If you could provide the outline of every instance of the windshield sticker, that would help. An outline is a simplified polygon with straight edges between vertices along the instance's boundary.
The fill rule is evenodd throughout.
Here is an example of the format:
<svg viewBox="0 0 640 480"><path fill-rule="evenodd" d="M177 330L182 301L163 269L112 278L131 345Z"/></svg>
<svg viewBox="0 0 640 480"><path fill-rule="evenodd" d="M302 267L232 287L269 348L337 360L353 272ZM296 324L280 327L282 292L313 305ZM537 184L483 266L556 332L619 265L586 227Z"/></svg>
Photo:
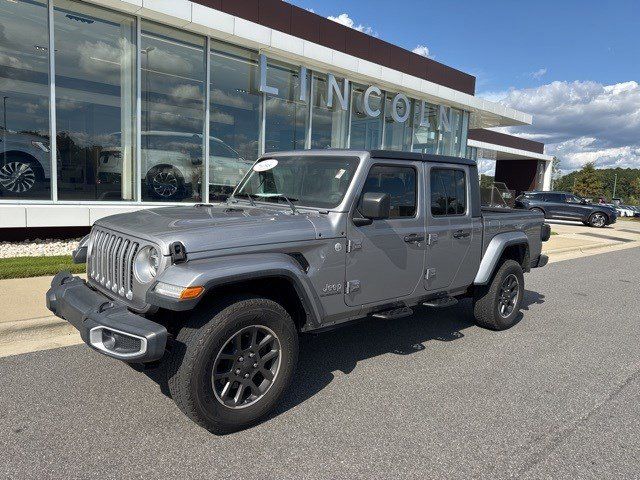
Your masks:
<svg viewBox="0 0 640 480"><path fill-rule="evenodd" d="M335 179L341 179L341 178L344 174L347 171L344 169L340 169L335 176Z"/></svg>
<svg viewBox="0 0 640 480"><path fill-rule="evenodd" d="M262 172L270 170L277 166L278 162L276 159L268 159L260 162L254 165L253 170L253 171L258 172Z"/></svg>

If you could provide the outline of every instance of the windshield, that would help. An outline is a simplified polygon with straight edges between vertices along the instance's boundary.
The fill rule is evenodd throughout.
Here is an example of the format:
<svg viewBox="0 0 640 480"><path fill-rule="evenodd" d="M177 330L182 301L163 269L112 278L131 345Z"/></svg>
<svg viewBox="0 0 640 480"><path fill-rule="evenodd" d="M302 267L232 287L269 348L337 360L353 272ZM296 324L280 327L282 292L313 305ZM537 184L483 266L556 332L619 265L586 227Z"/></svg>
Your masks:
<svg viewBox="0 0 640 480"><path fill-rule="evenodd" d="M253 168L235 192L234 197L252 197L253 200L277 203L293 203L298 206L304 206L320 208L334 208L340 204L355 173L359 161L358 157L316 156L293 156L274 159L264 159L255 164Z"/></svg>

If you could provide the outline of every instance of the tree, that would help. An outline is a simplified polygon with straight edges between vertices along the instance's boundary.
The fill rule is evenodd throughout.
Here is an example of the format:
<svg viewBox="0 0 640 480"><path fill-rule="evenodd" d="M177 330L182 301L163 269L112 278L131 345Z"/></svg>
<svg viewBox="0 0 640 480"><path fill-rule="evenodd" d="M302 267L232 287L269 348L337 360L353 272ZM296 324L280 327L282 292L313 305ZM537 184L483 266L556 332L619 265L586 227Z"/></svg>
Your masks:
<svg viewBox="0 0 640 480"><path fill-rule="evenodd" d="M630 186L632 191L632 195L637 198L638 197L640 197L640 176L639 176L630 181Z"/></svg>
<svg viewBox="0 0 640 480"><path fill-rule="evenodd" d="M579 171L575 177L575 182L572 189L574 193L583 197L592 198L598 197L602 194L603 186L600 176L596 170L593 162L589 162Z"/></svg>

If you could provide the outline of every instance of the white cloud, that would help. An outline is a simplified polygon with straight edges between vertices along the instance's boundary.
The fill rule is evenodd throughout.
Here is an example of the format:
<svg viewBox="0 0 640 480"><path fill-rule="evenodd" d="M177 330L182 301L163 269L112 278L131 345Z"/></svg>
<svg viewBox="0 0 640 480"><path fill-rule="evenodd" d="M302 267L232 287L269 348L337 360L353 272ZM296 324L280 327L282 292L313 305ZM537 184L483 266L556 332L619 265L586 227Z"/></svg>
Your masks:
<svg viewBox="0 0 640 480"><path fill-rule="evenodd" d="M345 26L362 32L367 34L372 35L377 37L378 35L371 27L356 23L347 13L342 13L335 17L333 16L327 16L328 19Z"/></svg>
<svg viewBox="0 0 640 480"><path fill-rule="evenodd" d="M430 58L434 58L430 53L430 51L428 47L424 45L420 44L413 49L412 52L425 57Z"/></svg>
<svg viewBox="0 0 640 480"><path fill-rule="evenodd" d="M503 92L488 92L480 96L494 99L505 105L533 115L533 125L503 129L509 133L544 142L547 146L546 153L560 157L562 170L566 172L581 168L586 162L595 162L596 167L623 167L640 168L640 84L635 81L606 85L591 81L560 82L556 81L536 88L514 89Z"/></svg>
<svg viewBox="0 0 640 480"><path fill-rule="evenodd" d="M545 68L541 68L531 73L530 72L530 76L535 79L539 79L543 77L547 73L547 69Z"/></svg>

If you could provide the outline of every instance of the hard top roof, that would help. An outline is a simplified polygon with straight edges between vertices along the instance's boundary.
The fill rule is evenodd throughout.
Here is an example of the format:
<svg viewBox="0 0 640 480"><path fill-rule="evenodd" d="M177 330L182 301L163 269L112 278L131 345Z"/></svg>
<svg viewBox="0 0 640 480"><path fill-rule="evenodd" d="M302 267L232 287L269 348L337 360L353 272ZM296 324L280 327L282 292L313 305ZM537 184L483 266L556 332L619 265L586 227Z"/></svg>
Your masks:
<svg viewBox="0 0 640 480"><path fill-rule="evenodd" d="M476 166L476 161L464 158L440 155L390 150L378 150L342 149L328 148L330 149L299 150L295 151L267 152L260 157L262 158L297 155L308 156L318 155L323 156L333 156L343 154L345 155L358 156L362 158L369 156L374 159L381 159L404 160L443 163Z"/></svg>

